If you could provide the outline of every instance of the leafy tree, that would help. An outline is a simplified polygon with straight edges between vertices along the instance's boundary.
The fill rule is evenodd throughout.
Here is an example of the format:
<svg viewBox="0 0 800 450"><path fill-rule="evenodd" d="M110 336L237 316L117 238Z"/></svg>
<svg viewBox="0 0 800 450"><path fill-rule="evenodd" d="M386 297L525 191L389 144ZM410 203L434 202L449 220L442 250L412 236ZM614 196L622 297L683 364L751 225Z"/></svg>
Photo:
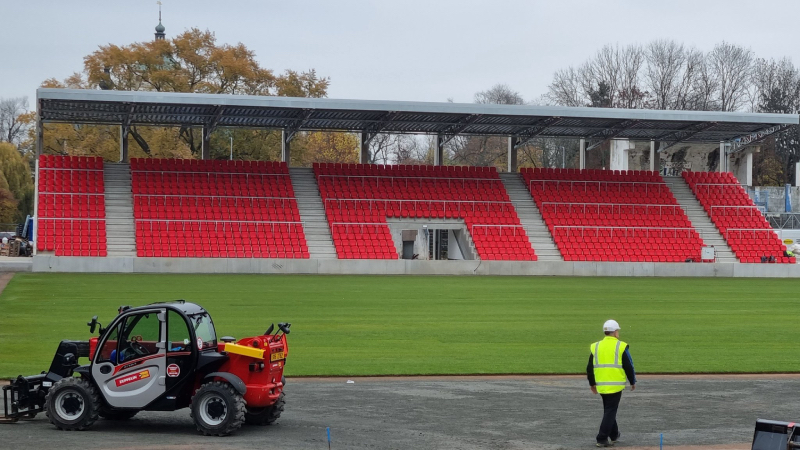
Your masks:
<svg viewBox="0 0 800 450"><path fill-rule="evenodd" d="M300 165L310 165L311 162L326 162L357 163L359 160L359 142L358 138L355 134L351 133L311 132L302 137L304 151L302 155L297 155L301 158Z"/></svg>
<svg viewBox="0 0 800 450"><path fill-rule="evenodd" d="M4 174L0 171L0 223L7 224L15 223L17 212L17 205L18 203L11 192L7 181Z"/></svg>
<svg viewBox="0 0 800 450"><path fill-rule="evenodd" d="M299 72L290 70L278 75L260 65L254 52L241 43L235 45L219 44L212 32L192 28L170 39L135 43L124 46L111 44L103 46L84 58L84 70L61 81L50 79L43 82L43 87L54 87L143 91L314 97L326 97L329 79L319 77L314 70ZM109 160L116 160L119 153L119 127L48 124L45 129L45 153L100 155ZM130 129L129 153L131 157L142 156L186 158L199 155L202 147L202 130L193 127L171 128L135 126ZM229 156L229 139L233 135L238 154L253 156L280 155L280 139L273 139L274 132L255 130L238 130L226 134L219 130L223 137L213 136L211 147L213 157Z"/></svg>
<svg viewBox="0 0 800 450"><path fill-rule="evenodd" d="M8 143L0 143L0 171L3 175L4 185L11 195L10 200L14 205L16 211L11 216L11 221L3 219L4 223L15 222L21 222L28 214L32 214L33 209L34 187L30 169L30 165L17 149L16 147ZM5 214L2 210L3 205L0 205L0 214ZM0 201L6 198L0 196Z"/></svg>

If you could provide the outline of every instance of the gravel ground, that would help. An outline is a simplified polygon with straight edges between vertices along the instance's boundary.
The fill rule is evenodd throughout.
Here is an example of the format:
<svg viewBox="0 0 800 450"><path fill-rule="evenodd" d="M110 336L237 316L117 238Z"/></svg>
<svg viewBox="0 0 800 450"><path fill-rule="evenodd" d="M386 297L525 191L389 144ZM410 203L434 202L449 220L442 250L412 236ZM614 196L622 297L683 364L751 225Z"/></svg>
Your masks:
<svg viewBox="0 0 800 450"><path fill-rule="evenodd" d="M602 412L601 398L592 395L584 378L575 376L494 377L355 378L353 384L344 379L290 379L287 383L287 410L275 426L245 427L233 436L220 438L198 436L186 410L171 413L145 412L124 423L100 420L87 432L65 432L55 429L42 413L32 421L0 425L0 448L7 449L193 449L327 449L326 427L331 427L332 449L570 449L592 448ZM622 437L618 448L658 448L659 434L663 433L666 448L749 449L756 417L784 420L800 419L797 409L800 375L691 376L646 376L641 376L635 392L625 391L618 416Z"/></svg>

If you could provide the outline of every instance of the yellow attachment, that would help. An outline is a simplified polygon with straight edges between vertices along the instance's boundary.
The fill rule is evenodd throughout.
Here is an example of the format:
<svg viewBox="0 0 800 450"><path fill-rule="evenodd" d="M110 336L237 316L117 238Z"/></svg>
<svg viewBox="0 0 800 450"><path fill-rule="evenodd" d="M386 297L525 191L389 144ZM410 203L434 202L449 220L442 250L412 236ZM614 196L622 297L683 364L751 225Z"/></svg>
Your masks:
<svg viewBox="0 0 800 450"><path fill-rule="evenodd" d="M251 357L257 359L263 359L264 351L265 350L247 346L231 343L225 343L225 352Z"/></svg>

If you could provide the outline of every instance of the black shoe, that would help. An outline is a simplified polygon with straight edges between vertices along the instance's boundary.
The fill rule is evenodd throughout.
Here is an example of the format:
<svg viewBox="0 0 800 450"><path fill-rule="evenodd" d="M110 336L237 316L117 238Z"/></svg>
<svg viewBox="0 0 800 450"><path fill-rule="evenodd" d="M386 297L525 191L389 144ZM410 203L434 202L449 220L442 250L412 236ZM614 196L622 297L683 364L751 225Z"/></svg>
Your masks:
<svg viewBox="0 0 800 450"><path fill-rule="evenodd" d="M617 443L620 440L621 434L620 432L615 438L611 438L611 441L610 441L612 445Z"/></svg>

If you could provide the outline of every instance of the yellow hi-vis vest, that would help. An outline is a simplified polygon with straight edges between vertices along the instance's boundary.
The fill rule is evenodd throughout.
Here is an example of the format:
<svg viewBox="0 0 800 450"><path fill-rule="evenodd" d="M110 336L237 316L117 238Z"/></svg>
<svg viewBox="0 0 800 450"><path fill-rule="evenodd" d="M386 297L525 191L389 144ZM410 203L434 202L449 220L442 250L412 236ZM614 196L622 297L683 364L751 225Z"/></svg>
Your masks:
<svg viewBox="0 0 800 450"><path fill-rule="evenodd" d="M628 345L612 336L606 336L603 340L592 344L590 350L593 357L593 364L597 393L604 394L611 394L623 391L626 383L626 376L622 364L622 356Z"/></svg>

